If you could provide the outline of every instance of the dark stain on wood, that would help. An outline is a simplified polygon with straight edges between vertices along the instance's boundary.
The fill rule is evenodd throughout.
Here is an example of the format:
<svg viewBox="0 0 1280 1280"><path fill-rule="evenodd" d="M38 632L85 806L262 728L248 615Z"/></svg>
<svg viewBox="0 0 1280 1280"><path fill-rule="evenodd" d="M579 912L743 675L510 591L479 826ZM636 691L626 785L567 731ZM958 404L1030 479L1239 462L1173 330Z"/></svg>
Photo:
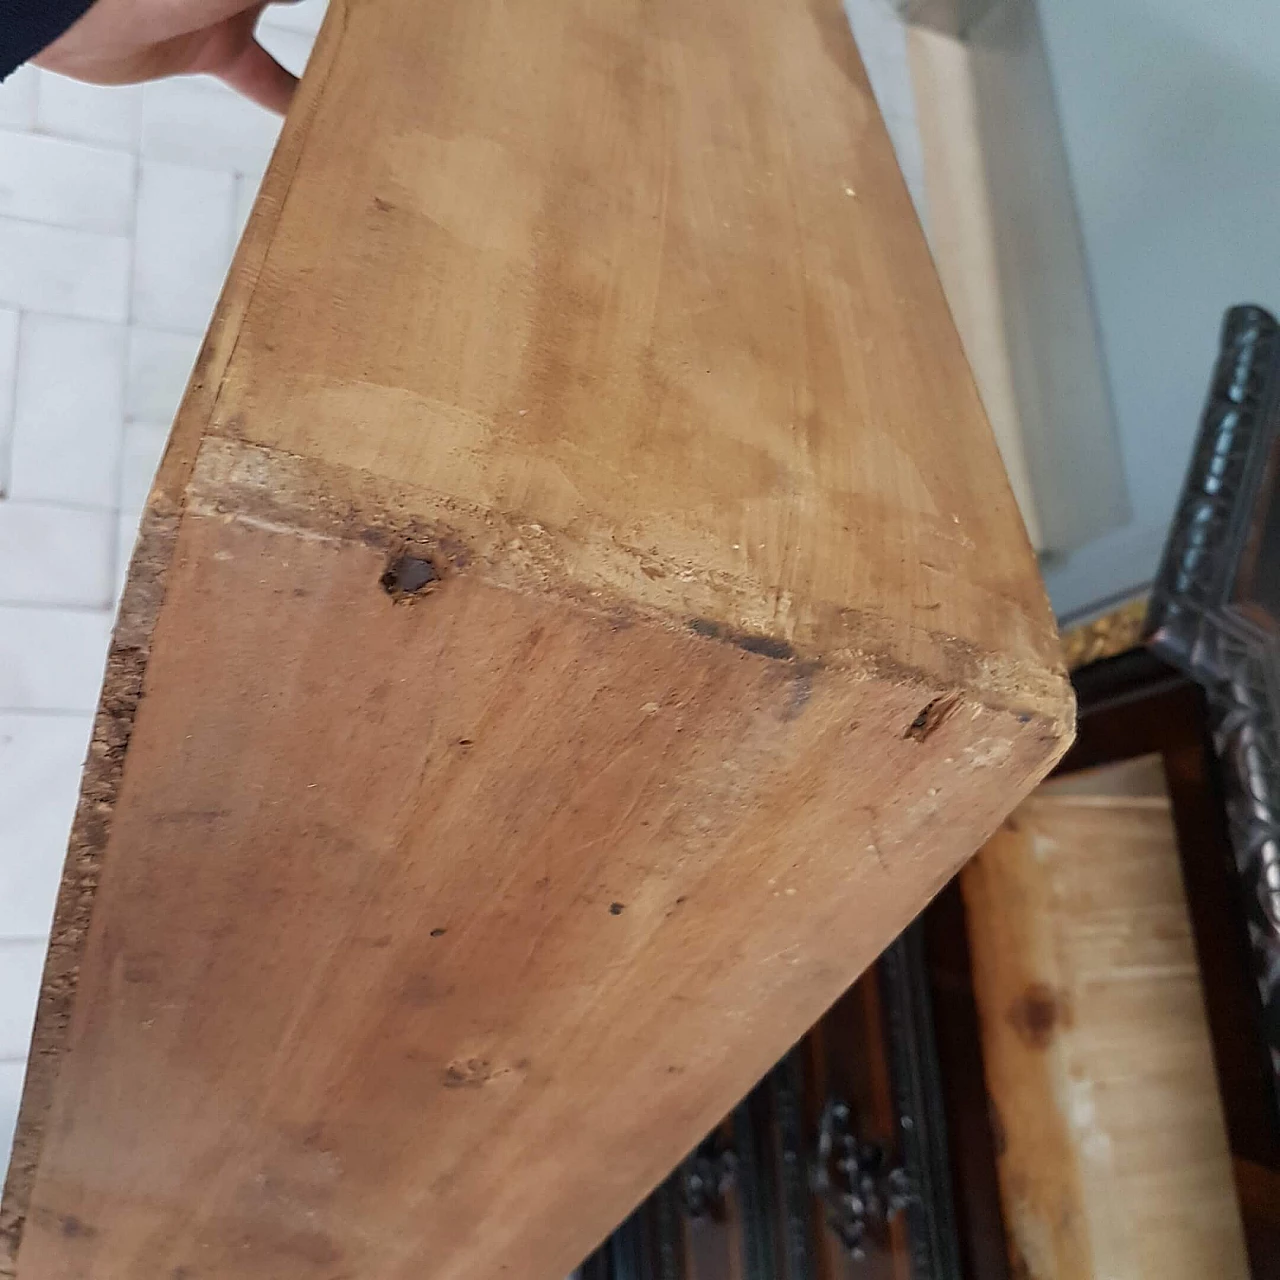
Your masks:
<svg viewBox="0 0 1280 1280"><path fill-rule="evenodd" d="M1059 1026L1070 1024L1069 1012L1058 993L1046 984L1037 982L1029 985L1007 1013L1007 1020L1027 1047L1040 1051L1047 1049L1052 1042Z"/></svg>

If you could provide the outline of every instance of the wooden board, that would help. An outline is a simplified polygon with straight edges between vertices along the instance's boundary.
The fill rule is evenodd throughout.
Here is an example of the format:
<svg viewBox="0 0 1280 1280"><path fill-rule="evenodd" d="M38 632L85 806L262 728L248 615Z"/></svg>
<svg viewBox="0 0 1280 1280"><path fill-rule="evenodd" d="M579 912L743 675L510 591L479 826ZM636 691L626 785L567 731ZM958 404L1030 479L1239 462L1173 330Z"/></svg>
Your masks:
<svg viewBox="0 0 1280 1280"><path fill-rule="evenodd" d="M1194 1280L1207 1275L1244 1278L1249 1272L1170 808L1158 757L1149 757L1048 783L1023 805L963 873L988 1084L1001 1138L998 1163L1014 1273L1032 1280Z"/></svg>
<svg viewBox="0 0 1280 1280"><path fill-rule="evenodd" d="M930 240L956 322L1035 544L1040 551L1068 552L1129 521L1129 504L1080 228L1036 0L1002 0L976 14L959 39L935 29L909 28L907 48L921 142Z"/></svg>
<svg viewBox="0 0 1280 1280"><path fill-rule="evenodd" d="M1032 543L1039 550L1044 544L1024 441L1001 292L997 248L973 76L972 49L961 40L926 26L909 26L905 35L924 166L930 246L950 307Z"/></svg>
<svg viewBox="0 0 1280 1280"><path fill-rule="evenodd" d="M577 0L334 0L174 430L134 556L64 878L2 1222L20 1280L339 1280L561 1278L826 1008L1045 772L1067 742L1071 707L1040 582L935 276L838 4Z"/></svg>

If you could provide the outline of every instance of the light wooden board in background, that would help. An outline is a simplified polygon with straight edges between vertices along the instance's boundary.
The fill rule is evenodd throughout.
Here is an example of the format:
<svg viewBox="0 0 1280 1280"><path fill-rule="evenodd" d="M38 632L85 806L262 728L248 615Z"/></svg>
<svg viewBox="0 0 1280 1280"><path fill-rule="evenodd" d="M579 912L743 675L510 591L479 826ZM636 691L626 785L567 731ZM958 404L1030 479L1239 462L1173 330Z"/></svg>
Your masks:
<svg viewBox="0 0 1280 1280"><path fill-rule="evenodd" d="M1068 777L1043 786L1018 809L962 875L989 1087L998 1124L1000 1181L1016 1273L1032 1280L1243 1280L1249 1273L1167 791L1157 756Z"/></svg>

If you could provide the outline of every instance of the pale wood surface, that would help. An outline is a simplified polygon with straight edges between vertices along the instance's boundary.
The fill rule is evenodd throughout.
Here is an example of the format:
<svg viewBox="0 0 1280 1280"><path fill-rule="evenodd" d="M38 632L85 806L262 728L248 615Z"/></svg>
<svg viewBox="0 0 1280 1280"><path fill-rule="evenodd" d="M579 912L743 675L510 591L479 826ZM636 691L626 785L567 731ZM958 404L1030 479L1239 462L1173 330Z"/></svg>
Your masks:
<svg viewBox="0 0 1280 1280"><path fill-rule="evenodd" d="M228 437L367 471L423 492L414 512L436 517L439 494L463 527L497 510L547 530L549 556L577 579L682 613L733 611L732 622L826 656L867 646L910 667L948 662L953 640L1037 668L1056 666L1054 643L1013 502L926 246L838 4L713 4L437 3L337 6L311 74L316 87L271 242L212 413L211 429ZM315 300L309 323L297 323L301 298Z"/></svg>
<svg viewBox="0 0 1280 1280"><path fill-rule="evenodd" d="M907 29L906 40L923 157L929 217L929 240L935 263L1033 545L1039 549L1044 542L1025 450L1002 301L993 216L973 79L972 51L962 40L934 29L914 25Z"/></svg>
<svg viewBox="0 0 1280 1280"><path fill-rule="evenodd" d="M1249 1274L1167 792L1157 757L1047 783L1020 807L963 873L988 1084L998 1124L1001 1189L1017 1274L1036 1280L1196 1280L1207 1275L1244 1278Z"/></svg>
<svg viewBox="0 0 1280 1280"><path fill-rule="evenodd" d="M1000 0L958 39L935 30L909 29L908 53L921 137L931 241L954 314L1036 545L1040 550L1066 552L1127 521L1128 500L1070 178L1035 0Z"/></svg>
<svg viewBox="0 0 1280 1280"><path fill-rule="evenodd" d="M3 1224L21 1280L422 1280L559 1280L632 1207L877 954L1058 757L1069 735L1070 699L1036 570L906 194L838 5L568 3L334 2L180 414L134 559L64 878ZM411 599L392 599L379 580L407 548L441 579Z"/></svg>

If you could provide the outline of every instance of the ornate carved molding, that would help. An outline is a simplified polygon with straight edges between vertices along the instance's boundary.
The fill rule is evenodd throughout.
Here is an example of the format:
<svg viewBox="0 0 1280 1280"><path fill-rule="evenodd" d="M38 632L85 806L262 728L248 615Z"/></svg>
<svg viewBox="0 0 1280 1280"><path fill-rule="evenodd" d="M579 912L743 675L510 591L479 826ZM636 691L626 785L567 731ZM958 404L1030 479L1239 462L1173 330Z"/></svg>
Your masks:
<svg viewBox="0 0 1280 1280"><path fill-rule="evenodd" d="M1277 470L1280 465L1280 326L1268 312L1253 306L1232 308L1224 319L1220 349L1193 459L1153 593L1148 620L1149 642L1155 652L1193 677L1206 690L1216 751L1223 768L1228 817L1255 959L1266 1040L1276 1077L1280 1081L1280 600L1276 599L1275 539L1280 517Z"/></svg>
<svg viewBox="0 0 1280 1280"><path fill-rule="evenodd" d="M827 1223L854 1261L865 1260L868 1233L886 1228L912 1201L908 1176L902 1167L889 1164L883 1147L863 1141L854 1128L851 1109L842 1099L830 1098L823 1109L817 1149L811 1167L811 1185L823 1204Z"/></svg>
<svg viewBox="0 0 1280 1280"><path fill-rule="evenodd" d="M702 1141L683 1163L678 1173L679 1203L683 1214L693 1222L707 1219L722 1220L725 1213L725 1199L735 1183L737 1171L737 1153L718 1131Z"/></svg>

